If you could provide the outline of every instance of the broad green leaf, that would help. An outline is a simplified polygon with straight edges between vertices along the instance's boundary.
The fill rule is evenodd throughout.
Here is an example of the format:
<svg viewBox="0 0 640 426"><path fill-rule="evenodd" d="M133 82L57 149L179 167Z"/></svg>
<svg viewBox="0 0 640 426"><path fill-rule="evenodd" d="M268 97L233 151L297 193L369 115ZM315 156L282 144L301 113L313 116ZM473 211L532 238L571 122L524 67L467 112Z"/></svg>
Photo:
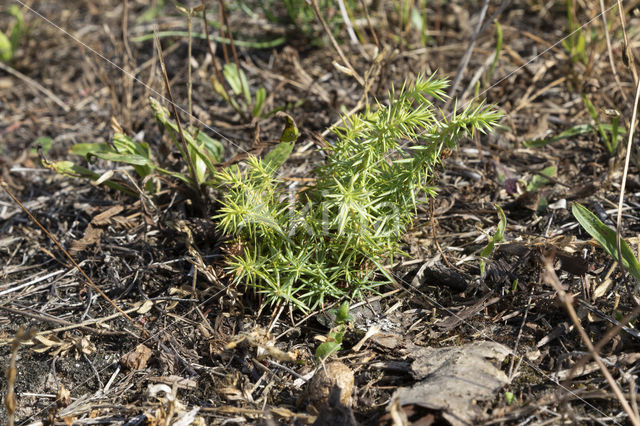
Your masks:
<svg viewBox="0 0 640 426"><path fill-rule="evenodd" d="M225 90L223 86L216 78L212 76L210 79L212 85L215 92L223 98L226 102L230 101L226 91Z"/></svg>
<svg viewBox="0 0 640 426"><path fill-rule="evenodd" d="M11 30L9 37L11 43L12 55L18 49L19 43L22 36L24 25L24 20L22 12L18 6L14 4L9 7L8 12L11 15L15 17L16 21Z"/></svg>
<svg viewBox="0 0 640 426"><path fill-rule="evenodd" d="M135 170L139 177L144 178L153 172L155 165L151 162L150 155L150 150L148 144L144 142L137 142L125 135L116 133L112 139L113 144L103 143L85 143L75 144L70 151L73 154L84 156L88 161L93 156L112 162L128 164L134 166Z"/></svg>
<svg viewBox="0 0 640 426"><path fill-rule="evenodd" d="M292 117L285 113L280 113L285 116L286 122L286 126L284 130L280 139L280 142L286 142L295 143L299 135L298 129Z"/></svg>
<svg viewBox="0 0 640 426"><path fill-rule="evenodd" d="M242 69L241 68L238 72L240 79L242 90L242 92L244 95L247 105L251 105L252 101L251 96L249 84L246 75Z"/></svg>
<svg viewBox="0 0 640 426"><path fill-rule="evenodd" d="M205 133L201 131L196 135L196 140L201 147L208 153L210 154L213 162L221 162L224 158L224 147L220 141L212 138Z"/></svg>
<svg viewBox="0 0 640 426"><path fill-rule="evenodd" d="M156 166L155 170L160 173L173 177L185 183L190 186L194 186L195 185L192 179L180 173L176 172Z"/></svg>
<svg viewBox="0 0 640 426"><path fill-rule="evenodd" d="M197 179L198 183L202 183L207 179L208 175L208 170L206 162L204 160L202 155L196 150L194 144L189 146L190 155L194 164Z"/></svg>
<svg viewBox="0 0 640 426"><path fill-rule="evenodd" d="M617 248L616 231L612 229L599 220L596 216L585 207L578 203L572 204L572 212L574 216L580 224L603 248L616 262L619 258ZM621 239L622 262L624 266L636 280L640 281L640 265L632 250L629 247L625 240Z"/></svg>
<svg viewBox="0 0 640 426"><path fill-rule="evenodd" d="M42 147L42 152L45 156L49 152L52 146L53 141L52 138L46 136L43 136L39 137L32 143L31 154L37 154L37 150L36 148L38 145Z"/></svg>
<svg viewBox="0 0 640 426"><path fill-rule="evenodd" d="M270 171L273 172L277 171L286 161L290 155L293 150L294 144L286 142L281 142L266 155L264 159L265 168Z"/></svg>
<svg viewBox="0 0 640 426"><path fill-rule="evenodd" d="M337 324L340 324L348 322L353 321L353 317L349 314L349 303L345 301L341 305L339 309L337 310L336 315L336 320L335 320Z"/></svg>
<svg viewBox="0 0 640 426"><path fill-rule="evenodd" d="M114 152L94 152L89 154L89 156L95 156L104 160L128 164L136 166L150 166L151 164L148 158L135 154L122 154Z"/></svg>
<svg viewBox="0 0 640 426"><path fill-rule="evenodd" d="M145 142L138 142L134 140L130 137L126 135L118 133L115 133L112 140L113 144L116 148L117 152L122 154L127 153L133 154L137 154L146 158L150 158L150 150L149 145Z"/></svg>
<svg viewBox="0 0 640 426"><path fill-rule="evenodd" d="M43 159L42 160L42 164L47 168L56 172L57 173L72 177L78 177L87 178L93 181L95 181L100 178L100 175L84 167L77 165L70 161L49 162ZM136 195L134 191L123 185L110 181L105 181L103 184L113 189L132 195Z"/></svg>

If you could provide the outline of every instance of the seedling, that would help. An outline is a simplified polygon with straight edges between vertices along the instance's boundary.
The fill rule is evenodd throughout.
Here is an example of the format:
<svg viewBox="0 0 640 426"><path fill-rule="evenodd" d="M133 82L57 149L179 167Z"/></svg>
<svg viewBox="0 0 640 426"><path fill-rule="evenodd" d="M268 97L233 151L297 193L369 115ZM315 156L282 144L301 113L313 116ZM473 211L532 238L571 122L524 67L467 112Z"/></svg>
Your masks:
<svg viewBox="0 0 640 426"><path fill-rule="evenodd" d="M569 54L572 62L577 62L579 61L586 64L588 59L585 51L586 47L586 39L579 23L576 21L575 12L573 8L573 0L566 0L566 4L568 24L568 29L569 35L562 41L562 45Z"/></svg>
<svg viewBox="0 0 640 426"><path fill-rule="evenodd" d="M325 341L317 347L315 354L316 360L320 361L324 361L341 349L342 342L349 323L353 321L353 317L349 313L349 303L344 301L338 309L333 309L329 311L329 315L335 315L335 325L329 332Z"/></svg>
<svg viewBox="0 0 640 426"><path fill-rule="evenodd" d="M496 228L495 234L490 238L488 243L483 249L480 253L481 258L480 265L480 272L482 277L486 276L485 275L486 267L486 262L484 259L489 257L495 248L495 244L500 242L504 240L504 232L506 228L506 217L501 207L497 205L494 205L498 211L499 218L499 222Z"/></svg>
<svg viewBox="0 0 640 426"><path fill-rule="evenodd" d="M624 267L634 278L640 282L640 265L637 259L625 240L621 239L620 243L621 247L621 257L618 253L616 231L612 229L599 220L594 214L585 207L575 202L572 207L572 213L584 230L592 236L609 255L613 260L618 261L620 258Z"/></svg>
<svg viewBox="0 0 640 426"><path fill-rule="evenodd" d="M229 96L222 86L220 82L213 78L211 80L215 91L238 112L244 115L250 112L253 117L260 118L267 116L275 112L275 110L263 115L264 103L266 99L266 90L262 87L258 88L255 94L255 98L252 98L250 87L246 76L243 70L238 68L235 63L229 63L224 65L223 70L223 74L227 83L231 89L234 96Z"/></svg>
<svg viewBox="0 0 640 426"><path fill-rule="evenodd" d="M505 400L507 404L508 405L510 405L517 400L515 396L512 392L508 391L505 391L504 394Z"/></svg>
<svg viewBox="0 0 640 426"><path fill-rule="evenodd" d="M8 14L12 15L15 19L10 29L6 33L1 31L0 32L0 61L5 62L9 62L13 57L18 48L24 32L24 19L20 8L16 5L11 5L7 10Z"/></svg>
<svg viewBox="0 0 640 426"><path fill-rule="evenodd" d="M196 189L202 184L206 184L215 169L215 163L222 161L224 148L220 142L211 138L203 132L190 132L185 130L184 133L189 153L194 162L196 182L188 175L161 167L153 157L148 143L135 140L124 134L117 124L114 124L116 131L110 143L82 143L74 145L69 153L85 157L90 162L95 158L133 166L139 178L143 179L155 173L173 177ZM103 183L112 188L130 194L135 194L131 189L123 185L110 181L108 176L98 174L82 166L77 165L69 161L61 161L52 163L43 158L43 164L58 173L70 176L88 178L97 183ZM169 117L168 111L156 99L150 98L150 105L156 119L170 135L185 162L187 156L178 140L178 132L177 125ZM153 193L153 184L149 179L145 186L145 190Z"/></svg>
<svg viewBox="0 0 640 426"><path fill-rule="evenodd" d="M582 97L585 105L591 117L595 123L595 128L599 134L610 156L616 155L619 139L623 139L624 135L620 133L620 125L619 120L620 114L614 110L607 110L607 115L611 116L611 123L602 123L600 119L600 115L593 104L589 99L585 93Z"/></svg>
<svg viewBox="0 0 640 426"><path fill-rule="evenodd" d="M249 286L270 304L289 304L306 312L323 305L326 299L357 298L393 280L383 265L384 260L402 255L401 238L416 212L420 194L435 196L436 192L432 180L443 149L453 148L458 139L475 131L490 131L497 123L500 113L483 105L471 105L449 118L438 119L431 99L441 100L445 98L446 80L419 76L414 85L405 85L398 94L391 92L389 106L379 105L376 111L367 109L364 113L344 118L344 126L335 130L337 139L327 153L326 163L314 171L317 178L314 184L298 194L288 194L282 181L275 177L276 171L271 162L250 156L244 169L234 166L216 174L222 196L220 212L216 217L223 232L234 237L236 250L229 259L228 267L236 283Z"/></svg>

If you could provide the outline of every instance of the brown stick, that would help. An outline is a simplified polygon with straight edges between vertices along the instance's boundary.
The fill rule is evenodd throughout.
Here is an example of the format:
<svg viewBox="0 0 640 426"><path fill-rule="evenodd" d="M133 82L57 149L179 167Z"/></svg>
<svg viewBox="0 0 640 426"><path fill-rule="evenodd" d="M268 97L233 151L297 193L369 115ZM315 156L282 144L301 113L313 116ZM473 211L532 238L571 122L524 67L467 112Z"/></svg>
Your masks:
<svg viewBox="0 0 640 426"><path fill-rule="evenodd" d="M320 11L316 0L310 0L315 13L322 25L324 30L328 35L333 46L339 55L341 59L345 65L349 70L360 85L365 86L365 82L364 81L355 70L344 54L342 50L333 36L331 31L323 17Z"/></svg>
<svg viewBox="0 0 640 426"><path fill-rule="evenodd" d="M206 16L206 11L205 0L202 0L202 5L203 23L207 40L208 49L212 58L212 64L218 81L225 92L227 98L231 100L231 95L229 91L227 86L226 81L223 76L218 62L216 58L216 55L211 41L208 23Z"/></svg>
<svg viewBox="0 0 640 426"><path fill-rule="evenodd" d="M621 237L622 207L624 199L626 183L627 179L634 135L637 123L638 104L640 97L640 82L639 83L636 78L636 89L627 145L627 150L620 189L619 200L617 208L616 235L616 242L618 253L618 264L623 271L624 272L622 260L621 247ZM639 305L638 300L634 297L629 285L627 283L627 290L631 299L636 306Z"/></svg>
<svg viewBox="0 0 640 426"><path fill-rule="evenodd" d="M173 96L163 57L161 45L156 32L155 36L155 40L164 81L172 112L177 126L181 144L188 163L189 170L197 193L201 197L201 189L197 178L195 166L191 157L181 124L181 123Z"/></svg>

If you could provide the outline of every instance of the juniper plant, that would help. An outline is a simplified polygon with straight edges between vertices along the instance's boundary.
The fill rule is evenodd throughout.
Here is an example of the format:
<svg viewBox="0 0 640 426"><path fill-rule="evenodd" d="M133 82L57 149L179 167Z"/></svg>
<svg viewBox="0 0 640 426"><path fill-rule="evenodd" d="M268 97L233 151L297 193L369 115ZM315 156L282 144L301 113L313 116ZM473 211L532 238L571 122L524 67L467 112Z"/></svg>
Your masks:
<svg viewBox="0 0 640 426"><path fill-rule="evenodd" d="M440 162L443 149L454 147L457 140L476 131L491 131L500 118L499 112L482 104L470 106L448 118L434 107L432 100L443 101L448 80L432 77L419 76L414 84L404 86L397 94L391 90L389 105L378 104L361 114L344 118L343 126L335 130L336 141L328 151L325 163L314 171L317 178L313 185L291 199L271 162L250 156L244 168L233 166L217 173L215 177L223 190L222 206L217 217L221 231L236 238L236 252L230 256L228 267L237 283L244 283L264 297L271 304L290 304L304 311L312 310L330 299L357 298L392 280L382 261L402 255L401 238L415 215L421 193L432 198L437 192L433 185L434 169Z"/></svg>

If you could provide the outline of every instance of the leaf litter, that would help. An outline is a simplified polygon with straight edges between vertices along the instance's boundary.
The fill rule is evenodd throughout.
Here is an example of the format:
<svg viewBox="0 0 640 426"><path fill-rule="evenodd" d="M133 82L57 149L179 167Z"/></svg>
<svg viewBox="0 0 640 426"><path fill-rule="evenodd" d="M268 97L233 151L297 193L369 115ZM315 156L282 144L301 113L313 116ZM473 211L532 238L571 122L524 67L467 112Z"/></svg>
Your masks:
<svg viewBox="0 0 640 426"><path fill-rule="evenodd" d="M3 192L0 196L0 255L5 299L0 304L0 338L9 343L21 325L38 327L37 346L22 346L16 368L17 418L23 422L45 419L60 393L57 419L123 423L130 421L165 422L169 412L174 422L305 422L328 420L374 424L401 418L477 422L620 422L621 408L589 361L563 388L558 385L584 356L584 348L551 289L541 279L540 257L554 251L562 283L585 309L578 315L595 343L612 327L626 327L601 347L601 355L624 389L633 389L638 343L633 322L620 322L633 308L622 282L627 279L570 214L571 202L580 202L608 222L616 199L621 153L610 156L578 91L583 76L597 78L601 88L589 94L591 103L601 109L621 109L622 118L630 115L601 52L596 53L588 68L558 46L530 64L524 65L566 33L566 14L558 1L540 7L516 0L498 16L504 32L503 50L494 73L494 86L483 95L507 112L506 131L464 143L443 162L438 184L440 195L420 211L404 242L413 259L389 266L396 276L421 276L413 286L409 277L357 307L362 313L343 338L337 357L355 377L351 408L330 395L321 415L309 413L295 380L314 377L316 335L326 335L331 327L315 318L284 311L256 313L261 302L227 285L222 259L228 249L204 216L186 202L186 196L167 183L155 196L156 209L145 200L128 197L44 172L38 165L38 156L25 148L44 135L53 141L47 156L56 161L78 160L66 154L75 143L108 143L112 116L117 116L124 129L142 132L168 167L175 166L177 157L150 118L146 90L98 58L88 56L71 40L25 13L25 25L32 25L28 41L16 52L9 66L50 89L72 109L67 113L36 87L12 74L2 75L0 117L2 178L65 246L77 248L74 255L95 281L157 339L150 342L137 337L130 326L88 287L42 232L33 226ZM249 82L267 88L266 110L286 104L302 135L281 173L298 189L323 157L317 137L337 120L337 112L360 108L358 84L333 66L331 52L294 40L280 51L242 50L241 61ZM352 62L360 75L372 69L371 95L380 96L418 70L454 74L478 19L461 1L438 5L426 19L434 41L419 49L385 49L374 67L364 60ZM33 3L44 15L79 34L89 44L124 59L121 6L58 4ZM195 115L247 150L277 141L283 126L279 119L247 124L201 80L193 94ZM476 383L480 374L494 388L475 400L451 380L451 406L422 393L438 370L424 377L423 365L445 357L441 351L458 354L440 369ZM178 99L186 99L186 40L177 38L164 53ZM155 72L151 45L130 42L136 60L128 64L157 90L163 87ZM494 51L495 40L490 29L480 34L461 84L471 94L470 78ZM506 368L482 355L464 353L482 341L518 354L510 383L503 380ZM638 182L631 179L623 217L625 237L636 252ZM487 260L487 278L479 278L480 253L498 227L494 204L503 207L507 220L504 237ZM133 356L131 365L141 369L125 374L121 360L142 344L154 352L144 365L142 354ZM390 9L374 29L385 46L396 46L391 33L383 30L396 12ZM145 29L134 20L147 7L130 1L129 30L136 36ZM195 73L206 74L206 46L194 44ZM229 14L231 28L252 28L235 12ZM169 13L160 20L167 27L184 25L183 19ZM103 177L110 165L99 158L90 166ZM401 389L415 398L394 403L393 395ZM574 10L579 23L585 23L591 10ZM631 81L629 71L619 63L621 79ZM8 346L1 346L3 368L8 362ZM467 360L487 369L463 369ZM0 27L4 29L10 16L1 14ZM127 169L113 174L126 182ZM343 45L356 58L362 51ZM537 174L553 166L556 174ZM542 197L548 200L548 208L539 208ZM570 267L560 254L572 257ZM97 219L101 211L114 215ZM498 9L491 3L488 16Z"/></svg>

